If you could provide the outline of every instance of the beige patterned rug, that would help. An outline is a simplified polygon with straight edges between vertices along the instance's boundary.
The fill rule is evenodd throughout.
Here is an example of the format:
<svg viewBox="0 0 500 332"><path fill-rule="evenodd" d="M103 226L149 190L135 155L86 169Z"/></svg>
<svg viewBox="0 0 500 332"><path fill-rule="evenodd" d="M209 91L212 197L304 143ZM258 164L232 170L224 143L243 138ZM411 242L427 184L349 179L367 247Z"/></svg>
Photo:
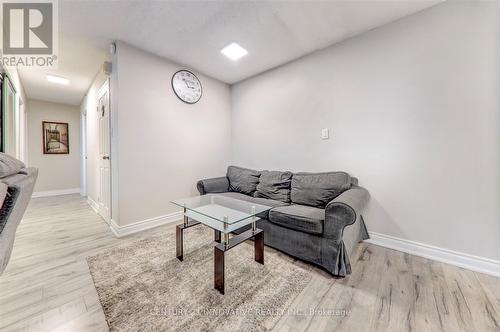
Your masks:
<svg viewBox="0 0 500 332"><path fill-rule="evenodd" d="M295 298L305 287L311 278L308 271L291 260L267 249L265 253L265 266L254 262L253 242L244 243L226 252L226 275L225 296L213 289L213 231L201 225L185 230L184 236L184 261L180 262L175 257L175 234L174 230L119 247L109 249L87 259L92 277L109 326L111 331L269 331L278 321Z"/></svg>

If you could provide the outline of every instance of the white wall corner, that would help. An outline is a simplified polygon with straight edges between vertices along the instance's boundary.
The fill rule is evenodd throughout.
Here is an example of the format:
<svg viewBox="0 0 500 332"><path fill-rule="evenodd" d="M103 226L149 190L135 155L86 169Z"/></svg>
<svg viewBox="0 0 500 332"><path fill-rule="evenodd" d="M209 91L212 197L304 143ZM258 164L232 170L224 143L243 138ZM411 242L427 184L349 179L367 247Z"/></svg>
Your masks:
<svg viewBox="0 0 500 332"><path fill-rule="evenodd" d="M42 191L35 192L32 194L32 198L45 197L56 196L72 194L80 194L82 189L78 188L71 188L69 189L56 190Z"/></svg>
<svg viewBox="0 0 500 332"><path fill-rule="evenodd" d="M374 232L369 232L370 239L365 241L366 242L414 255L426 258L478 272L495 276L500 277L500 261L459 252L421 243Z"/></svg>
<svg viewBox="0 0 500 332"><path fill-rule="evenodd" d="M115 237L120 238L119 231L120 227L117 222L113 219L111 219L110 224L110 228L112 232L115 236Z"/></svg>
<svg viewBox="0 0 500 332"><path fill-rule="evenodd" d="M87 196L87 202L92 209L93 209L95 213L99 214L99 207L97 203L98 202L96 202L89 196Z"/></svg>
<svg viewBox="0 0 500 332"><path fill-rule="evenodd" d="M135 233L172 223L182 220L183 213L179 211L169 214L140 221L135 223L130 224L123 226L119 226L112 218L110 225L111 230L115 236L119 238Z"/></svg>

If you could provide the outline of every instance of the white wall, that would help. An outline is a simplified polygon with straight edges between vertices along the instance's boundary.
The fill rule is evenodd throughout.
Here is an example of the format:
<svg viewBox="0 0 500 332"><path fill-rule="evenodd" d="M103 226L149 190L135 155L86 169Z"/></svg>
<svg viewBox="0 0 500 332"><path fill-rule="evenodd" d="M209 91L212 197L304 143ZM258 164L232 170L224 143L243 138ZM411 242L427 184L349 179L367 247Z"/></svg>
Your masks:
<svg viewBox="0 0 500 332"><path fill-rule="evenodd" d="M232 86L232 160L235 164L260 169L271 169L312 171L345 170L356 176L372 195L371 205L366 217L367 227L371 231L494 259L500 259L500 230L497 207L498 201L498 116L498 39L496 3L480 1L446 3L364 34ZM331 140L320 140L320 128L331 128Z"/></svg>
<svg viewBox="0 0 500 332"><path fill-rule="evenodd" d="M230 148L230 89L228 85L194 71L201 81L203 88L203 96L198 103L191 105L183 103L174 94L171 87L171 77L176 71L185 67L179 65L119 42L116 55L113 60L113 76L111 82L111 107L114 137L112 141L111 161L112 165L118 165L118 170L113 169L113 173L118 177L118 198L119 221L113 214L113 219L121 226L151 218L167 215L179 210L168 201L197 194L196 187L197 180L224 174L228 163Z"/></svg>
<svg viewBox="0 0 500 332"><path fill-rule="evenodd" d="M79 108L75 106L49 102L33 100L28 100L26 108L27 112L28 148L28 165L39 169L39 174L35 186L34 192L57 190L75 189L80 187L80 115ZM42 121L68 122L69 126L69 154L43 154L43 148L42 125Z"/></svg>

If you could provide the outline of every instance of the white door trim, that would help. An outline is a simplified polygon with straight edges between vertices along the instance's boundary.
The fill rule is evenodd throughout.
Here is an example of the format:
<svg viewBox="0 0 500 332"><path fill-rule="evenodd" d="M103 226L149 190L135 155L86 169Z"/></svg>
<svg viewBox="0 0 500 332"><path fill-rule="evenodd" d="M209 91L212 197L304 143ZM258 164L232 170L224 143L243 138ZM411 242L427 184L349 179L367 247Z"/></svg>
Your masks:
<svg viewBox="0 0 500 332"><path fill-rule="evenodd" d="M104 83L103 83L99 89L97 94L97 98L101 97L104 92L107 91L108 91L109 94L109 79L106 79Z"/></svg>

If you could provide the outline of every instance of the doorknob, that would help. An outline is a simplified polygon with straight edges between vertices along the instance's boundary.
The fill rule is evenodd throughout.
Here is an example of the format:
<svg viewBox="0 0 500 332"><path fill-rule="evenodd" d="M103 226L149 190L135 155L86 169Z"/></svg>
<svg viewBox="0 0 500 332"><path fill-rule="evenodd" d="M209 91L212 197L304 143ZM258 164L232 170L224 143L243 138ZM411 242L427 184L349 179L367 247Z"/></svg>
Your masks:
<svg viewBox="0 0 500 332"><path fill-rule="evenodd" d="M103 156L102 159L104 160L108 160L111 158L108 156Z"/></svg>

